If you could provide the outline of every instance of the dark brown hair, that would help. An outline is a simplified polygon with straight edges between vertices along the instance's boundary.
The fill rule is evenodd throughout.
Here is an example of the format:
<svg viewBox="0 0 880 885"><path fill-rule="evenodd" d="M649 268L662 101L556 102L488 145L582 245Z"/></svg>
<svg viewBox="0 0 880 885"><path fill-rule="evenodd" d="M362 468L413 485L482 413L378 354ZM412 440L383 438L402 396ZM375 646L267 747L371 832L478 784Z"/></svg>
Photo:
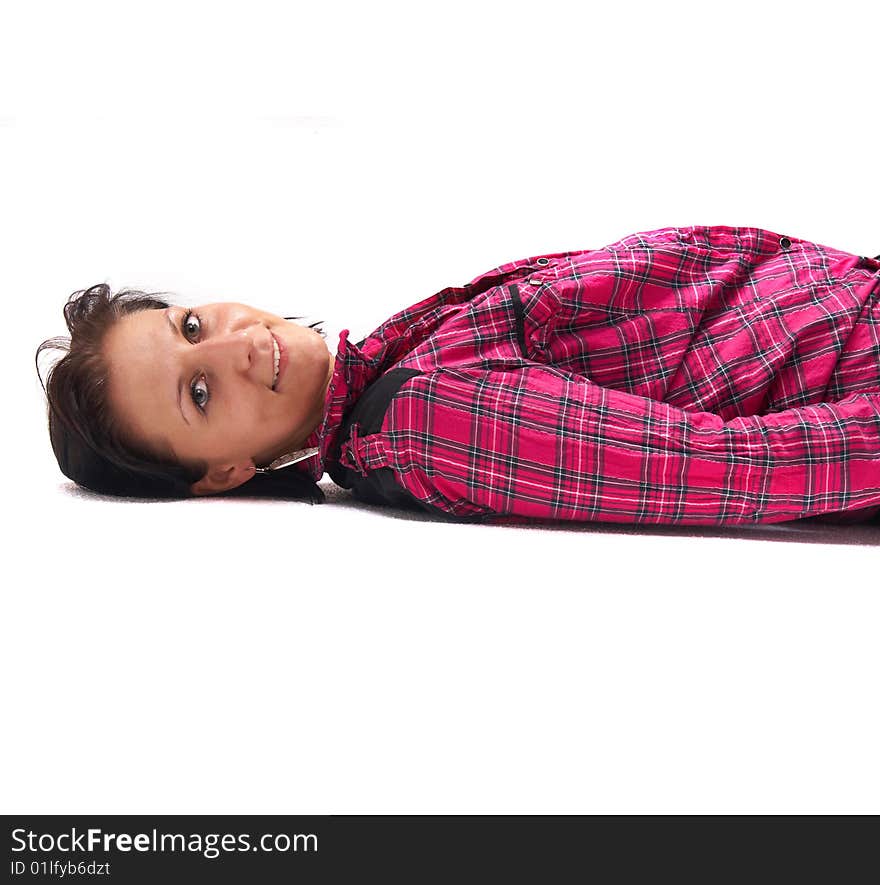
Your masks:
<svg viewBox="0 0 880 885"><path fill-rule="evenodd" d="M72 293L64 308L64 317L71 336L47 339L38 346L35 357L37 373L46 396L49 434L52 447L61 471L80 486L104 494L153 498L193 498L190 486L205 474L204 466L195 470L140 449L124 437L120 426L110 408L108 397L108 368L102 350L105 335L120 317L143 310L168 308L172 303L159 296L167 293L149 293L132 289L120 290L113 296L108 285L104 283ZM240 486L220 494L224 496L282 497L324 503L325 497L321 489L303 472L292 467L266 474L258 474ZM45 383L40 373L40 355L47 350L62 350L65 354L50 367ZM320 327L319 321L308 328ZM316 330L326 338L322 329Z"/></svg>

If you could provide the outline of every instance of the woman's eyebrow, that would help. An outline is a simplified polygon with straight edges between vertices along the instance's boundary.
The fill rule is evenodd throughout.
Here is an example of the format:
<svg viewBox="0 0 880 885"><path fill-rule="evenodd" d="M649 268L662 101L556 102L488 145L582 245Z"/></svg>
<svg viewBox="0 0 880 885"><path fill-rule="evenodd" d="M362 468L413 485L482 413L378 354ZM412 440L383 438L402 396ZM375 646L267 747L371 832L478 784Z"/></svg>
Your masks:
<svg viewBox="0 0 880 885"><path fill-rule="evenodd" d="M179 378L177 390L177 402L180 413L187 425L191 425L183 411L182 406L182 393L183 383L182 379ZM164 314L170 326L174 337L181 333L180 330L172 318L169 310Z"/></svg>

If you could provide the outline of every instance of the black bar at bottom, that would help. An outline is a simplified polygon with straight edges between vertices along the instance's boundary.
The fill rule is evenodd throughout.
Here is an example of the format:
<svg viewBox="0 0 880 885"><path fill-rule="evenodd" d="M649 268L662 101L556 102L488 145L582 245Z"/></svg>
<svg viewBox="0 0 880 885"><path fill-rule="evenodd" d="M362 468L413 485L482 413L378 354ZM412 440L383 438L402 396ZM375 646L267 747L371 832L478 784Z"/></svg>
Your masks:
<svg viewBox="0 0 880 885"><path fill-rule="evenodd" d="M305 883L375 881L416 883L440 877L452 882L493 881L578 882L597 876L604 882L626 882L669 877L678 882L713 882L722 877L746 882L782 881L803 875L832 881L861 882L865 870L874 869L878 825L877 816L603 815L219 815L215 816L159 815L9 815L2 817L6 831L6 874L9 882L138 883L210 882Z"/></svg>

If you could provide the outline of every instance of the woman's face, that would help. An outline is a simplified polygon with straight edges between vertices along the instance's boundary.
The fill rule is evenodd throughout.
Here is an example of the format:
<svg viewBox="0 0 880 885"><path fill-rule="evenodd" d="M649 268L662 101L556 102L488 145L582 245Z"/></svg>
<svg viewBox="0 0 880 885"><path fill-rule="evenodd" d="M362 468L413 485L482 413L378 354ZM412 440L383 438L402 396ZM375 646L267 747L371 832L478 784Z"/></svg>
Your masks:
<svg viewBox="0 0 880 885"><path fill-rule="evenodd" d="M235 487L253 476L255 468L299 447L322 421L326 394L335 362L319 332L243 304L224 302L189 308L174 306L140 311L121 318L106 334L103 351L109 367L109 405L128 436L158 455L167 454L188 467L203 462L208 466L203 478L192 486L196 494L207 494ZM275 378L275 341L280 349L280 374Z"/></svg>

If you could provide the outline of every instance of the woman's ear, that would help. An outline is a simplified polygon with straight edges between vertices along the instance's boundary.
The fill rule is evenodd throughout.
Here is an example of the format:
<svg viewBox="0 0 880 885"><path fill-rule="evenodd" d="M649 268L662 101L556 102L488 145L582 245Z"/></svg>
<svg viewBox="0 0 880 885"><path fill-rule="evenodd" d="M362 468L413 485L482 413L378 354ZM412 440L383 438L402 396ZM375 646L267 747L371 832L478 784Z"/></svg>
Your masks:
<svg viewBox="0 0 880 885"><path fill-rule="evenodd" d="M194 495L207 495L221 493L237 487L252 478L255 474L255 465L253 459L248 459L232 464L211 466L200 480L190 486Z"/></svg>

